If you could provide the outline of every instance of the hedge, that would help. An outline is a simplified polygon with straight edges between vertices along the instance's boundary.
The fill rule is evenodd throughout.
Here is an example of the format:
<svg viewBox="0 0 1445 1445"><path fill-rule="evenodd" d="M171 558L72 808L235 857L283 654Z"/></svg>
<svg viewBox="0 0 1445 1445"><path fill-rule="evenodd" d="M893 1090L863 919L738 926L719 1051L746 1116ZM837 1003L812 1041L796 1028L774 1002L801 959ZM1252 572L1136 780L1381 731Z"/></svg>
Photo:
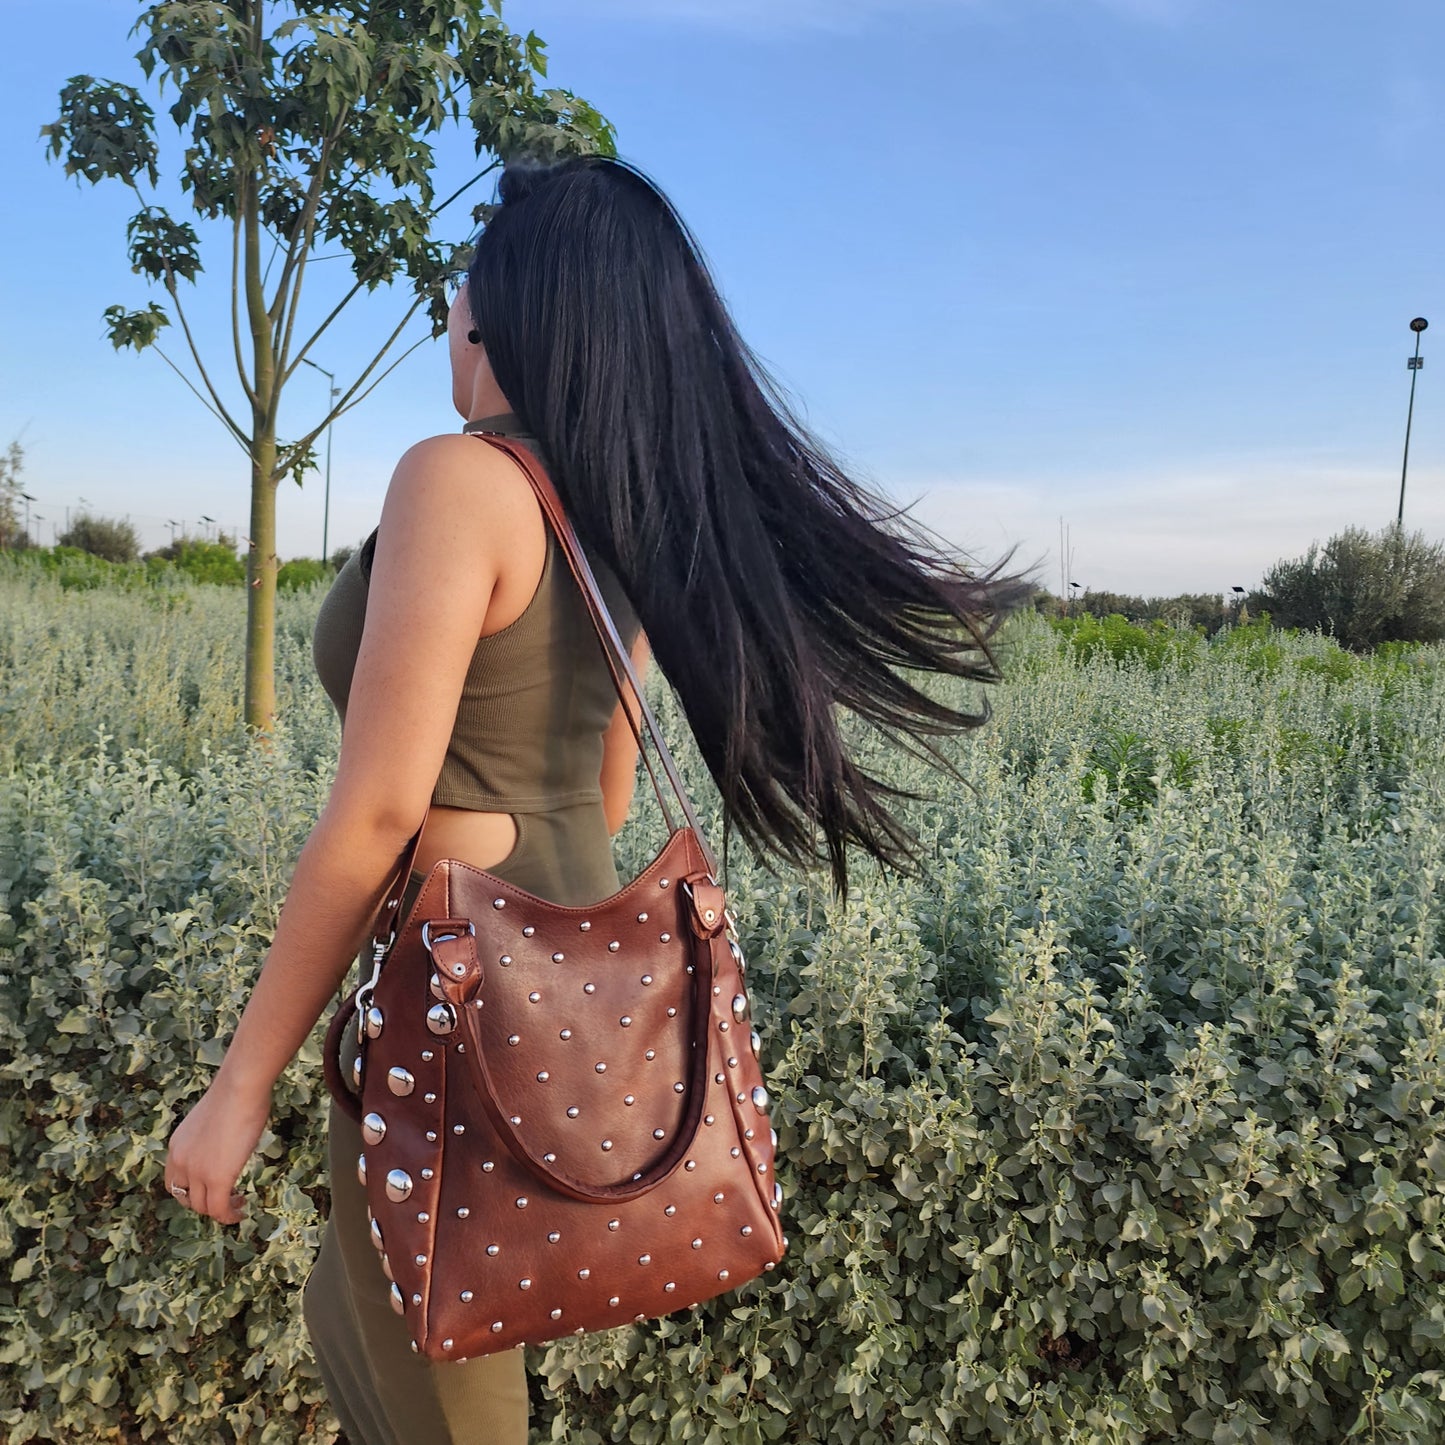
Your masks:
<svg viewBox="0 0 1445 1445"><path fill-rule="evenodd" d="M819 877L775 876L733 843L729 861L779 1128L790 1253L776 1272L701 1311L534 1351L534 1439L593 1442L1084 1443L1438 1441L1445 1433L1445 979L1441 911L1445 863L1445 670L1439 649L1341 670L1320 638L1278 638L1269 668L1223 636L1159 659L1086 657L1037 622L1019 631L991 727L951 748L968 788L870 744L872 765L933 795L909 809L930 861L917 878L863 867L846 908L831 901ZM285 1076L250 1184L258 1200L241 1228L224 1232L169 1205L157 1188L171 1122L205 1084L264 952L296 851L325 796L336 738L324 711L303 702L270 755L203 749L177 724L125 749L99 738L51 756L28 734L0 777L0 1256L0 1425L9 1440L331 1441L335 1435L299 1321L299 1295L325 1211L317 1041ZM619 866L631 871L658 843L655 809L640 788L637 814L618 838ZM715 835L716 801L685 745L681 760ZM653 684L670 735L682 733L666 689ZM143 625L117 602L116 639Z"/></svg>

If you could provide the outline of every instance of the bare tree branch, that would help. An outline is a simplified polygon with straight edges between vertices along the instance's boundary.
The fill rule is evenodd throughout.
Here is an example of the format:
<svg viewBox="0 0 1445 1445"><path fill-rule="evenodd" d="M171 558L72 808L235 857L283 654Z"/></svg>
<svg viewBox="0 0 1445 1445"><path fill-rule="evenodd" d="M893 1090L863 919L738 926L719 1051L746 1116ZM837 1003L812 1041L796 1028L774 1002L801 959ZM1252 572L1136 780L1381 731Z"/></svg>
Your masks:
<svg viewBox="0 0 1445 1445"><path fill-rule="evenodd" d="M209 376L180 300L175 277L168 260L166 260L165 287L172 300L188 346L201 378L213 402L215 412L239 438L246 435L230 414Z"/></svg>
<svg viewBox="0 0 1445 1445"><path fill-rule="evenodd" d="M209 411L220 420L249 459L250 451L250 441L231 419L200 391L186 374L166 353L161 347L157 346L153 349L176 374Z"/></svg>

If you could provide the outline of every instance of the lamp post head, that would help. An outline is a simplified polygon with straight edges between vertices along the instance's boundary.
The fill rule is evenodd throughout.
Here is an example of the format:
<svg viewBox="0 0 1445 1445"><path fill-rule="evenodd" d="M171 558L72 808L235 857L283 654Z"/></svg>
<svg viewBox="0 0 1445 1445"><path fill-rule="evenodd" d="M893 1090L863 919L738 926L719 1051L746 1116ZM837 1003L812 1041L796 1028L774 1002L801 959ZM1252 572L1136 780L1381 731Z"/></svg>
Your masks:
<svg viewBox="0 0 1445 1445"><path fill-rule="evenodd" d="M1417 333L1422 332L1428 328L1428 322L1426 318L1422 317L1415 317L1409 324L1411 330Z"/></svg>

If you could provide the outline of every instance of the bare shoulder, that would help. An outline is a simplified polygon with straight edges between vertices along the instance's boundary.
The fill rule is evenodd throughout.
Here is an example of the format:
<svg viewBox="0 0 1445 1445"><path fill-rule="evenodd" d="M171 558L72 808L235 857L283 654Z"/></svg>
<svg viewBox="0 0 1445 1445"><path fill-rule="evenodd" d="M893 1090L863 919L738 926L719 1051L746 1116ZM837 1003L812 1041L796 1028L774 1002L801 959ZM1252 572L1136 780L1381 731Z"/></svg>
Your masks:
<svg viewBox="0 0 1445 1445"><path fill-rule="evenodd" d="M411 516L445 521L448 526L468 526L472 521L493 528L515 522L524 525L540 508L521 468L500 449L482 443L472 436L452 433L428 437L409 448L398 461L388 489L387 507L399 502Z"/></svg>

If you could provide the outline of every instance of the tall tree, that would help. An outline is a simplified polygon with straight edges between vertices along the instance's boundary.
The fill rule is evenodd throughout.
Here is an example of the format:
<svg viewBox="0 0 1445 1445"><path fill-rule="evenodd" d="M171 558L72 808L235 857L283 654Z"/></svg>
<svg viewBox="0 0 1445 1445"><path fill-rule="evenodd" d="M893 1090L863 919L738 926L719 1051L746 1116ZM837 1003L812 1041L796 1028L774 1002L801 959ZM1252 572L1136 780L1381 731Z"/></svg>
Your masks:
<svg viewBox="0 0 1445 1445"><path fill-rule="evenodd" d="M206 237L230 265L232 356L240 392L223 389L182 301L203 270L201 236L156 200L162 172L154 109L136 86L76 76L61 91L59 118L41 131L68 174L93 183L115 179L134 190L141 207L127 226L131 267L164 290L167 304L104 312L115 347L155 348L247 454L250 474L245 714L249 726L266 731L274 718L275 517L277 484L314 467L314 442L331 421L363 400L407 353L395 350L413 316L423 310L437 335L445 325L444 276L464 256L458 243L470 226L455 225L449 241L436 235L441 214L511 155L614 150L613 129L592 107L566 90L544 88L546 50L535 34L514 34L501 21L501 0L175 0L144 6L134 31L144 38L136 60L168 106L184 146L175 180L199 219L220 224ZM359 296L381 286L409 293L392 330L309 428L291 441L277 439L283 390L343 310ZM438 201L432 179L435 138L450 124L472 126L479 169L461 187ZM350 258L350 282L301 323L302 287L321 247ZM184 341L183 365L157 344L174 320Z"/></svg>

